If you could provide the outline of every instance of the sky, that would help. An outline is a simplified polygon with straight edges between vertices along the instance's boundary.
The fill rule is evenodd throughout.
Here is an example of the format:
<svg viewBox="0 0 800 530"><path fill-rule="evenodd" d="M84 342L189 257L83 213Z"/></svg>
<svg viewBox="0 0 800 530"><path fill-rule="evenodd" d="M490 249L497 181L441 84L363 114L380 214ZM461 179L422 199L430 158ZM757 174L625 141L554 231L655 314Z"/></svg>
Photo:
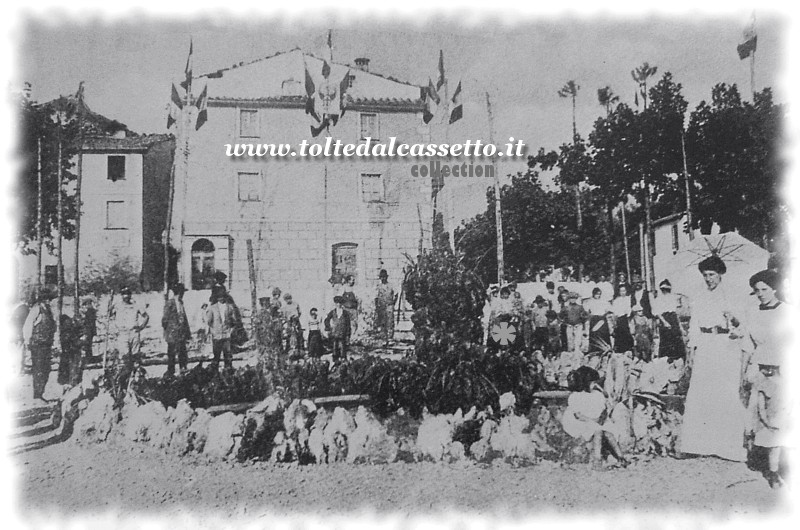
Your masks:
<svg viewBox="0 0 800 530"><path fill-rule="evenodd" d="M63 94L74 93L80 81L85 81L87 104L95 111L122 122L139 133L164 133L170 83L181 81L190 39L194 40L194 72L207 72L298 46L311 53L323 54L327 29L332 28L334 61L350 63L357 57L370 57L370 70L418 84L427 84L428 77L435 78L439 49L443 50L447 76L452 86L462 80L465 115L459 130L467 137L487 138L489 129L485 103L487 91L492 99L495 139L504 140L510 135L523 140L534 151L541 147L552 149L571 140L571 102L556 93L570 79L580 85L576 110L578 131L586 136L604 109L597 103L597 89L609 85L622 101L631 105L636 87L629 72L646 61L658 67L657 79L668 70L681 85L691 111L701 100L710 98L711 88L718 82L735 83L749 99L750 79L749 61L739 61L736 50L753 9L729 9L701 14L686 12L637 15L611 10L600 16L526 13L511 24L485 15L469 24L457 9L439 17L363 16L342 11L329 17L273 16L266 10L242 18L226 14L177 17L146 10L135 16L63 16L47 10L21 16L13 37L15 58L10 83L12 89L30 81L36 101L45 101ZM786 92L780 82L787 59L786 46L787 21L780 11L755 10L758 47L756 55L756 89L775 87L777 101L786 101Z"/></svg>

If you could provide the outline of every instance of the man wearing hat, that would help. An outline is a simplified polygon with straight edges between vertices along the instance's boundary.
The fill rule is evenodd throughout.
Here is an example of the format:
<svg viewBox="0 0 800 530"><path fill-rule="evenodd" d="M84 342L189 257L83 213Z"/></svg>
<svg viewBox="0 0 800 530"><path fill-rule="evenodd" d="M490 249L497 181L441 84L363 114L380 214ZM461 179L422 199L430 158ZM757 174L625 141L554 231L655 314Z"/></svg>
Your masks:
<svg viewBox="0 0 800 530"><path fill-rule="evenodd" d="M25 344L31 353L33 388L33 399L41 399L49 377L52 347L56 329L56 325L49 302L50 298L45 290L40 289L33 296L32 305L22 329L23 339Z"/></svg>
<svg viewBox="0 0 800 530"><path fill-rule="evenodd" d="M644 316L648 318L652 318L652 312L649 293L645 287L641 277L637 274L634 274L632 280L632 286L633 290L632 295L632 305L640 305Z"/></svg>
<svg viewBox="0 0 800 530"><path fill-rule="evenodd" d="M567 351L581 352L582 339L584 335L588 336L588 328L587 324L588 318L588 313L580 302L580 295L576 292L571 292L567 295L569 301L560 312L560 319L567 325Z"/></svg>
<svg viewBox="0 0 800 530"><path fill-rule="evenodd" d="M181 371L188 369L187 341L192 337L183 300L183 296L185 292L185 287L183 283L178 283L172 287L173 297L166 301L161 322L164 333L164 338L167 343L167 352L168 360L167 375L174 375L176 357Z"/></svg>
<svg viewBox="0 0 800 530"><path fill-rule="evenodd" d="M149 316L146 311L146 307L141 306L132 300L132 290L128 287L123 287L120 292L122 298L120 302L113 305L110 315L117 332L117 343L116 348L117 360L126 355L137 356L141 353L141 341L140 332L149 324Z"/></svg>
<svg viewBox="0 0 800 530"><path fill-rule="evenodd" d="M80 345L85 362L95 361L92 350L94 338L97 334L97 313L91 297L85 297L81 304L80 321L80 329L81 333L80 340Z"/></svg>
<svg viewBox="0 0 800 530"><path fill-rule="evenodd" d="M347 347L351 332L350 314L344 307L344 300L342 296L335 296L334 299L335 308L329 312L324 321L324 325L326 332L331 340L333 349L333 358L334 362L347 359Z"/></svg>
<svg viewBox="0 0 800 530"><path fill-rule="evenodd" d="M659 284L660 293L653 301L652 308L659 332L659 345L658 356L668 358L670 362L685 357L685 348L678 315L679 299L672 291L672 285L668 279L664 279Z"/></svg>
<svg viewBox="0 0 800 530"><path fill-rule="evenodd" d="M531 322L533 330L531 347L535 350L545 350L548 343L548 328L547 313L549 309L548 301L541 295L537 295L532 305Z"/></svg>
<svg viewBox="0 0 800 530"><path fill-rule="evenodd" d="M389 341L393 338L394 324L394 307L397 297L392 287L388 282L388 273L384 268L379 273L379 282L377 289L375 300L376 316L375 329L384 337L384 345L388 347Z"/></svg>
<svg viewBox="0 0 800 530"><path fill-rule="evenodd" d="M213 364L218 367L221 356L224 362L225 368L233 368L232 359L231 338L236 321L234 311L230 303L228 303L229 298L224 288L218 285L213 287L209 301L210 305L206 314L206 319L212 339Z"/></svg>

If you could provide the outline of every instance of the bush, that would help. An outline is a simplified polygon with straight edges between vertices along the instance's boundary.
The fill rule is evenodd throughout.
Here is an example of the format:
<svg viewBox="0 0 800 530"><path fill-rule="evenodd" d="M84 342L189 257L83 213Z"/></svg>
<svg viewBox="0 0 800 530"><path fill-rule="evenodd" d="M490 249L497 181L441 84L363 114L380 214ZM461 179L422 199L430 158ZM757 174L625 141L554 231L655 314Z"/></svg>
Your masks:
<svg viewBox="0 0 800 530"><path fill-rule="evenodd" d="M404 282L406 297L415 312L415 332L431 335L433 342L448 340L459 343L477 343L482 337L481 320L484 302L484 286L476 274L465 269L459 257L446 248L438 248L421 254L417 262L411 262L411 269Z"/></svg>
<svg viewBox="0 0 800 530"><path fill-rule="evenodd" d="M140 275L128 257L121 257L114 255L110 264L101 264L93 262L81 273L80 284L81 295L90 294L106 294L113 291L118 293L125 286L137 293L140 289Z"/></svg>

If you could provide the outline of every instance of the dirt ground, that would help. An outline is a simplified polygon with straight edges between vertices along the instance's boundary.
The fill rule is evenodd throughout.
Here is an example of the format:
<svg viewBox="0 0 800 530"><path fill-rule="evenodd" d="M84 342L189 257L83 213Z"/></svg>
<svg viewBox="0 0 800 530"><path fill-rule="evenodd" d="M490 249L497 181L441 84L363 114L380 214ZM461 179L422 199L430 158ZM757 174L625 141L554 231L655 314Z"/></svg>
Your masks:
<svg viewBox="0 0 800 530"><path fill-rule="evenodd" d="M446 512L489 517L526 517L599 513L655 514L661 512L705 516L722 523L730 518L785 514L791 504L785 493L771 490L761 476L742 465L713 458L682 460L663 458L636 462L631 468L594 471L583 465L565 469L549 461L533 467L515 468L502 462L489 465L466 464L400 463L372 466L339 464L326 466L261 463L207 463L199 457L178 457L118 442L82 447L71 440L11 457L18 472L16 506L22 521L53 521L53 517L72 519L114 513L123 518L149 516L207 518L256 518L300 515L326 518L368 513L378 516L433 517Z"/></svg>

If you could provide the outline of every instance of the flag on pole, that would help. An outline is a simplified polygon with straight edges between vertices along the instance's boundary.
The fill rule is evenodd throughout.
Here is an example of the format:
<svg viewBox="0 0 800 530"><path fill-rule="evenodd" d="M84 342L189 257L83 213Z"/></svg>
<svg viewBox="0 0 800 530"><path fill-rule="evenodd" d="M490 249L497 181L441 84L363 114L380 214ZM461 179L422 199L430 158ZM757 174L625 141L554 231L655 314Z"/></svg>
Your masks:
<svg viewBox="0 0 800 530"><path fill-rule="evenodd" d="M331 124L328 116L326 114L322 120L320 124L316 127L312 125L310 128L311 130L312 137L316 138L322 131L327 129Z"/></svg>
<svg viewBox="0 0 800 530"><path fill-rule="evenodd" d="M453 108L450 114L450 118L449 123L451 124L457 121L463 117L463 108L461 100L461 81L459 81L455 91L451 100Z"/></svg>
<svg viewBox="0 0 800 530"><path fill-rule="evenodd" d="M754 15L748 28L743 32L744 43L737 45L737 50L740 60L742 60L750 56L755 53L757 46L757 37L755 29L755 18Z"/></svg>
<svg viewBox="0 0 800 530"><path fill-rule="evenodd" d="M171 101L178 109L183 110L183 103L177 89L173 83L171 87Z"/></svg>
<svg viewBox="0 0 800 530"><path fill-rule="evenodd" d="M305 81L306 97L305 112L310 115L319 123L321 120L315 109L316 86L306 65L305 68Z"/></svg>
<svg viewBox="0 0 800 530"><path fill-rule="evenodd" d="M339 89L339 103L340 111L339 116L343 118L345 111L346 107L346 103L347 91L349 89L350 79L350 72L349 69L340 82Z"/></svg>
<svg viewBox="0 0 800 530"><path fill-rule="evenodd" d="M171 96L169 106L168 116L167 121L167 129L171 128L172 125L178 121L181 111L183 107L183 103L176 88L174 84L172 84L171 89Z"/></svg>
<svg viewBox="0 0 800 530"><path fill-rule="evenodd" d="M187 93L191 93L191 85L193 66L193 42L190 37L190 47L185 69L185 80L180 85Z"/></svg>
<svg viewBox="0 0 800 530"><path fill-rule="evenodd" d="M207 110L207 104L208 100L207 93L207 84L203 89L201 93L196 102L196 106L199 112L198 113L196 123L196 131L206 122L208 117Z"/></svg>
<svg viewBox="0 0 800 530"><path fill-rule="evenodd" d="M438 67L438 77L436 85L436 91L438 92L444 85L446 81L445 76L443 57L443 52L441 49L440 52Z"/></svg>

